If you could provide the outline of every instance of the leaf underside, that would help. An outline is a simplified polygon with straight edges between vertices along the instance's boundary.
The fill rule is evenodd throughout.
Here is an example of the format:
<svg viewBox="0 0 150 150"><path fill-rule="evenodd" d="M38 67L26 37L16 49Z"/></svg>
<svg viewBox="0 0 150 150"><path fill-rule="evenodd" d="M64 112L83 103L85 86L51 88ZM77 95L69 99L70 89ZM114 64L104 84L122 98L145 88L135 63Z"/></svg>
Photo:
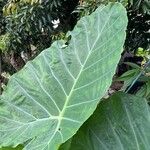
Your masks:
<svg viewBox="0 0 150 150"><path fill-rule="evenodd" d="M25 150L55 150L64 142L74 135L79 128L88 117L92 114L101 98L103 97L110 85L122 52L124 42L127 23L126 11L122 5L118 3L114 4L111 3L107 6L100 6L95 12L89 16L83 17L77 24L72 32L68 33L71 37L69 45L65 48L63 48L64 41L58 41L52 44L50 48L45 50L36 58L32 61L27 63L25 67L19 72L12 76L5 91L2 94L0 102L0 146L11 146L15 147L19 144L26 142Z"/></svg>
<svg viewBox="0 0 150 150"><path fill-rule="evenodd" d="M146 100L142 98L134 96L121 93L117 93L107 100L102 101L95 112L94 113L90 118L81 128L73 138L71 142L70 148L63 150L149 150L150 148L150 113L150 109L148 105Z"/></svg>

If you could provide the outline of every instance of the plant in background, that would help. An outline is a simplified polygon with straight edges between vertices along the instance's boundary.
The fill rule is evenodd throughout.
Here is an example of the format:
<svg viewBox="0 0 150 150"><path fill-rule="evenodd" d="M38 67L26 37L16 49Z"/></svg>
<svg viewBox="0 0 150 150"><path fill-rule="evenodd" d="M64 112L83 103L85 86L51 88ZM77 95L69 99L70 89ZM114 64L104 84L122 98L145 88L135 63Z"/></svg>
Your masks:
<svg viewBox="0 0 150 150"><path fill-rule="evenodd" d="M84 16L90 14L94 11L95 11L96 8L102 4L106 4L105 5L109 3L110 2L119 2L123 4L125 7L128 3L128 0L80 0L79 3L79 4L75 11L73 12L77 12L81 15L79 16Z"/></svg>
<svg viewBox="0 0 150 150"><path fill-rule="evenodd" d="M150 66L150 59L147 58L149 57L148 53L145 53L145 51L143 49L139 48L137 56L143 56L141 57L145 58L143 62L142 61L141 66L138 65L134 63L128 62L124 63L127 65L132 67L133 68L127 71L118 78L117 77L117 81L122 81L124 82L123 87L119 90L121 90L127 93L133 93L139 96L147 98L148 101L150 98ZM148 50L147 52L149 52ZM145 61L146 60L148 61Z"/></svg>
<svg viewBox="0 0 150 150"><path fill-rule="evenodd" d="M74 23L76 23L76 19L74 17L71 13L78 2L78 0L74 1L73 0L68 2L67 0L38 0L40 1L32 0L8 0L6 4L3 8L3 14L6 24L5 28L5 32L1 36L3 37L9 34L9 38L8 38L4 41L3 39L3 43L5 43L5 47L3 47L3 51L5 51L5 53L10 60L10 64L17 70L19 70L23 67L25 63L21 56L21 53L25 53L26 56L27 54L28 60L35 57L36 55L44 49L50 46L52 41L52 37L56 35L60 37L59 33L62 33L67 31L72 28ZM57 28L54 28L54 20L56 20L59 19L59 25L57 25ZM36 49L32 50L32 44ZM70 8L69 4L72 3L72 4ZM74 20L74 22L72 21L70 20Z"/></svg>
<svg viewBox="0 0 150 150"><path fill-rule="evenodd" d="M127 31L127 36L125 46L126 51L131 51L136 52L139 47L144 48L142 49L148 50L150 47L149 42L150 44L149 35L149 31L150 21L149 23L150 17L150 2L147 0L130 0L130 2L127 8L128 12L128 17L129 21Z"/></svg>
<svg viewBox="0 0 150 150"><path fill-rule="evenodd" d="M143 59L142 63L140 64L143 65L150 59L150 50L148 49L149 50L144 50L144 49L139 47L135 55L139 57L142 57Z"/></svg>
<svg viewBox="0 0 150 150"><path fill-rule="evenodd" d="M6 3L6 1L2 0L0 0L0 35L4 33L5 29L5 23L2 10L4 6Z"/></svg>
<svg viewBox="0 0 150 150"><path fill-rule="evenodd" d="M133 10L137 10L144 13L150 14L150 9L149 11L150 7L150 4L148 0L129 0L130 3Z"/></svg>
<svg viewBox="0 0 150 150"><path fill-rule="evenodd" d="M7 47L9 39L9 34L4 34L6 35L1 35L0 38L0 50L4 53L6 50L7 52Z"/></svg>

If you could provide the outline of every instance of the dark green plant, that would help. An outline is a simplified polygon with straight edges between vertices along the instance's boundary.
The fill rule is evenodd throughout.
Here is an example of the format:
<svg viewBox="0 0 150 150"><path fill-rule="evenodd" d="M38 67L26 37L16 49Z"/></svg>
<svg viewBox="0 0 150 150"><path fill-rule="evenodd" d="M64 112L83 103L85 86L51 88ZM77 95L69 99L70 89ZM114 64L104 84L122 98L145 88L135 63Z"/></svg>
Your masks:
<svg viewBox="0 0 150 150"><path fill-rule="evenodd" d="M127 36L125 45L126 51L132 51L136 52L139 47L146 49L150 49L149 31L150 21L149 23L150 17L150 4L149 0L130 0L130 2L128 6L127 5L128 15L129 21L127 31Z"/></svg>
<svg viewBox="0 0 150 150"><path fill-rule="evenodd" d="M6 1L2 0L0 0L0 35L4 33L5 31L5 23L3 14L3 10L2 12L4 6L6 3Z"/></svg>

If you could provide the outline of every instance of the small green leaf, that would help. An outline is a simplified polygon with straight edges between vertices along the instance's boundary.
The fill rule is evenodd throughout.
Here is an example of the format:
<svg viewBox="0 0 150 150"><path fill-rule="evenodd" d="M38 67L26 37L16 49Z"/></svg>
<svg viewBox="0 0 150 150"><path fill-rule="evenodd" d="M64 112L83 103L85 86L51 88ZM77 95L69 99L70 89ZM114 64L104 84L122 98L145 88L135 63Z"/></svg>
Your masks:
<svg viewBox="0 0 150 150"><path fill-rule="evenodd" d="M130 66L135 69L141 69L141 67L134 63L128 62L123 63L126 64Z"/></svg>
<svg viewBox="0 0 150 150"><path fill-rule="evenodd" d="M133 70L129 70L123 74L121 76L117 78L117 81L124 81L132 79L133 80L140 72L140 70L136 69L131 69Z"/></svg>

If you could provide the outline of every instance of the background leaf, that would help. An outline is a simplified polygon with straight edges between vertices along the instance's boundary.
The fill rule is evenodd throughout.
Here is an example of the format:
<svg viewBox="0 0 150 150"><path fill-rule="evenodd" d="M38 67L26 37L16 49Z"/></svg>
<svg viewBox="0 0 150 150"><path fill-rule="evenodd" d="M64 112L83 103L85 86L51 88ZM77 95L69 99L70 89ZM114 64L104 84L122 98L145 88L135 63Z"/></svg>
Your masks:
<svg viewBox="0 0 150 150"><path fill-rule="evenodd" d="M150 110L146 100L140 97L138 97L122 93L117 93L111 97L107 100L102 101L99 105L97 109L91 117L81 128L73 138L72 141L71 148L67 150L149 150L150 146L150 125L149 127L150 121Z"/></svg>
<svg viewBox="0 0 150 150"><path fill-rule="evenodd" d="M125 32L127 24L126 10L121 4L117 3L115 4L111 3L107 6L101 6L91 15L83 18L78 22L74 30L69 33L71 40L69 45L64 50L64 41L59 41L54 43L51 48L44 51L36 58L32 62L28 62L26 66L18 73L12 76L9 81L7 89L4 91L0 101L0 146L6 146L13 145L14 147L17 145L28 141L24 149L29 150L33 149L40 150L55 150L64 142L73 136L86 119L92 114L100 100L103 97L110 85L122 51L125 38Z"/></svg>

